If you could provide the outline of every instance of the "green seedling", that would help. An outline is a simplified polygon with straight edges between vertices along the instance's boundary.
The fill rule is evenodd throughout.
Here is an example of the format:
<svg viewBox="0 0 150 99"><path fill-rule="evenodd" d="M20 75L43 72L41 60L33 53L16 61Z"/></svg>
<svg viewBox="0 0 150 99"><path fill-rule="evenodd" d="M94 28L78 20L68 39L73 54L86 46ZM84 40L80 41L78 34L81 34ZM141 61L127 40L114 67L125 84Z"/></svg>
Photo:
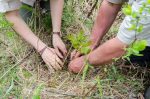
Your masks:
<svg viewBox="0 0 150 99"><path fill-rule="evenodd" d="M139 40L137 37L137 36L140 32L141 34L143 30L143 25L139 22L144 18L145 18L146 15L144 15L144 12L149 12L150 14L149 4L150 6L149 0L146 1L148 2L144 2L141 7L140 7L138 11L133 11L133 10L131 6L132 5L127 4L129 5L125 5L125 7L123 9L124 14L131 17L132 18L131 23L132 23L130 28L128 29L131 31L135 31L135 36L134 40L131 45L127 48L125 48L126 53L127 54L122 57L126 59L129 60L131 59L129 58L131 55L142 56L142 54L140 54L140 51L142 51L146 48L147 44L147 41L145 40Z"/></svg>
<svg viewBox="0 0 150 99"><path fill-rule="evenodd" d="M89 54L90 50L91 52L90 47L90 42L88 36L85 35L83 31L81 31L77 34L72 34L68 35L68 38L72 45L74 49L75 49L82 54L86 55ZM82 75L82 82L81 80L82 84L83 85L85 79L89 69L89 67L91 67L86 58L85 57L84 66L84 67ZM83 89L83 86L82 87Z"/></svg>
<svg viewBox="0 0 150 99"><path fill-rule="evenodd" d="M81 53L81 54L85 54L85 55L89 53L90 51L90 42L88 36L85 35L83 31L81 31L77 34L69 34L67 37L71 43L74 49L75 49Z"/></svg>

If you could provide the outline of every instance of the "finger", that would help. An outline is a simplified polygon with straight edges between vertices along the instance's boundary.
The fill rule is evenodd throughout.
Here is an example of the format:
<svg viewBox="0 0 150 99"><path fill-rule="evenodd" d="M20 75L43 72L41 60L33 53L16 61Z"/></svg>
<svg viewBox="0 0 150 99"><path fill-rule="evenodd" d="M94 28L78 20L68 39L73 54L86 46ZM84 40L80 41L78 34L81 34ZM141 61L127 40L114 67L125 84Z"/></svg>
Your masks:
<svg viewBox="0 0 150 99"><path fill-rule="evenodd" d="M61 70L62 68L57 61L58 60L53 60L55 61L51 62L52 67L56 70Z"/></svg>
<svg viewBox="0 0 150 99"><path fill-rule="evenodd" d="M48 70L50 73L54 73L55 71L55 69L50 65L48 66Z"/></svg>
<svg viewBox="0 0 150 99"><path fill-rule="evenodd" d="M62 59L63 59L63 56L57 47L55 48L56 50L55 51L58 56Z"/></svg>
<svg viewBox="0 0 150 99"><path fill-rule="evenodd" d="M68 64L68 68L69 72L72 72L72 61Z"/></svg>
<svg viewBox="0 0 150 99"><path fill-rule="evenodd" d="M46 64L49 72L52 73L56 72L55 71L54 69L48 61L45 61Z"/></svg>
<svg viewBox="0 0 150 99"><path fill-rule="evenodd" d="M61 59L56 56L55 59L57 62L58 63L59 63L61 67L63 66L63 62L60 60Z"/></svg>
<svg viewBox="0 0 150 99"><path fill-rule="evenodd" d="M55 56L53 56L53 58L51 58L49 57L46 60L48 65L51 66L51 68L53 68L54 70L58 70L61 69L61 66L60 66L57 61L58 59L60 60L57 55L55 54ZM57 60L55 58L57 58ZM54 52L55 53L55 52Z"/></svg>
<svg viewBox="0 0 150 99"><path fill-rule="evenodd" d="M81 56L81 53L79 52L77 52L74 57L75 58L77 58Z"/></svg>
<svg viewBox="0 0 150 99"><path fill-rule="evenodd" d="M71 54L70 60L73 60L75 55L77 52L78 51L74 50L73 51Z"/></svg>
<svg viewBox="0 0 150 99"><path fill-rule="evenodd" d="M58 48L61 52L63 55L64 56L68 55L67 54L67 50L64 44L64 47L58 47Z"/></svg>

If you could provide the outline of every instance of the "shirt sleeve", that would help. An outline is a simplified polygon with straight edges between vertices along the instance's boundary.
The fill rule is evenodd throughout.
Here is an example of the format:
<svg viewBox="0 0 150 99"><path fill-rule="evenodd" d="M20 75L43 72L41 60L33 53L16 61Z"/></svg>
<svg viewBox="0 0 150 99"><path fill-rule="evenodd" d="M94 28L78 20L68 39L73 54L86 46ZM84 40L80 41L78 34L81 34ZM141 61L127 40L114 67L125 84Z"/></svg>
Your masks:
<svg viewBox="0 0 150 99"><path fill-rule="evenodd" d="M149 47L150 45L150 16L149 12L145 11L143 13L143 18L142 16L139 22L139 24L143 26L143 30L139 33L133 30L129 30L129 27L130 29L133 23L132 20L134 19L130 16L126 16L121 25L118 32L117 36L119 40L126 44L130 45L135 39L140 40L146 40L148 44ZM132 5L132 10L136 12L140 8L143 3L142 4L142 0L138 0L140 1L135 1Z"/></svg>
<svg viewBox="0 0 150 99"><path fill-rule="evenodd" d="M0 0L0 12L3 13L10 11L16 10L20 8L21 4L20 0Z"/></svg>
<svg viewBox="0 0 150 99"><path fill-rule="evenodd" d="M117 36L119 40L128 45L130 45L134 40L136 33L135 35L135 31L132 31L128 29L131 27L131 18L129 17L125 17L125 18L122 23L119 29Z"/></svg>
<svg viewBox="0 0 150 99"><path fill-rule="evenodd" d="M33 6L36 0L21 0L22 2L31 6Z"/></svg>
<svg viewBox="0 0 150 99"><path fill-rule="evenodd" d="M147 16L146 20L145 18L143 18L141 19L140 24L143 25L143 29L142 32L138 33L133 30L129 30L129 28L130 28L132 24L131 19L132 21L131 17L127 16L123 21L119 29L117 36L118 39L124 43L128 45L130 45L135 39L140 40L146 40L148 44L149 47L150 45L150 30L149 32L150 26L150 16Z"/></svg>
<svg viewBox="0 0 150 99"><path fill-rule="evenodd" d="M128 2L128 0L106 0L108 1L115 4L121 4L125 2Z"/></svg>

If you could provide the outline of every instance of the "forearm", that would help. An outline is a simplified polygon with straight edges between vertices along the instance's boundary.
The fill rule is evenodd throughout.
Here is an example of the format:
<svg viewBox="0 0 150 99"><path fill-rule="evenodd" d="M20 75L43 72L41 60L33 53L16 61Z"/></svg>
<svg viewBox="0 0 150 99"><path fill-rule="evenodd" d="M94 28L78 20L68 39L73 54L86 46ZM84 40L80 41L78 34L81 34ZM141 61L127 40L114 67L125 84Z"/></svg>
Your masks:
<svg viewBox="0 0 150 99"><path fill-rule="evenodd" d="M117 15L121 8L122 4L113 4L109 2L106 0L103 1L98 13L96 20L94 24L94 26L92 30L91 40L92 42L92 47L97 47L99 44L103 36L107 33L114 21Z"/></svg>
<svg viewBox="0 0 150 99"><path fill-rule="evenodd" d="M38 51L39 51L44 47L46 46L38 37L34 35L34 34L24 21L22 19L20 16L18 11L16 10L17 11L13 11L5 13L5 16L8 21L13 24L13 29L24 39L30 44Z"/></svg>
<svg viewBox="0 0 150 99"><path fill-rule="evenodd" d="M52 24L53 32L60 32L61 30L61 26L62 14L63 10L64 0L50 0L51 14L52 20Z"/></svg>
<svg viewBox="0 0 150 99"><path fill-rule="evenodd" d="M123 43L116 37L116 38L110 40L106 42L100 46L95 50L89 54L89 60L90 64L95 65L101 65L111 62L114 58L118 58L122 56L125 52L124 48L128 46L127 45Z"/></svg>

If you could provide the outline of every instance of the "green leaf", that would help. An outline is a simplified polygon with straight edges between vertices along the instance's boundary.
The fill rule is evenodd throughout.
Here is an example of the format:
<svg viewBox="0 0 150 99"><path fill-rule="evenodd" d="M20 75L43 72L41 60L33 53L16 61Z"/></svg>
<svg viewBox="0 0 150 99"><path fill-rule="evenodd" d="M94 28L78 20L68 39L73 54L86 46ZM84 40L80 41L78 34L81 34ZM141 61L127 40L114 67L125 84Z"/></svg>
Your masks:
<svg viewBox="0 0 150 99"><path fill-rule="evenodd" d="M137 28L137 32L140 33L143 31L143 25L141 25Z"/></svg>
<svg viewBox="0 0 150 99"><path fill-rule="evenodd" d="M139 13L142 14L144 9L144 7L140 7L142 8L139 8Z"/></svg>
<svg viewBox="0 0 150 99"><path fill-rule="evenodd" d="M123 7L123 11L125 15L131 15L132 13L132 9L130 5L127 5L124 9Z"/></svg>
<svg viewBox="0 0 150 99"><path fill-rule="evenodd" d="M7 37L12 38L13 38L15 34L13 33L15 32L12 32L8 31L7 33Z"/></svg>
<svg viewBox="0 0 150 99"><path fill-rule="evenodd" d="M134 24L132 24L130 28L127 30L131 30L131 31L136 29L136 25Z"/></svg>
<svg viewBox="0 0 150 99"><path fill-rule="evenodd" d="M88 54L90 51L90 47L88 46L89 47L85 47L81 48L80 52L84 54Z"/></svg>
<svg viewBox="0 0 150 99"><path fill-rule="evenodd" d="M139 51L135 49L131 49L132 54L139 54Z"/></svg>
<svg viewBox="0 0 150 99"><path fill-rule="evenodd" d="M68 39L71 43L73 47L74 48L80 52L80 53L84 54L88 54L90 52L90 48L89 47L91 43L89 40L88 36L87 36L83 33L85 32L81 30L78 34L71 34L67 36Z"/></svg>
<svg viewBox="0 0 150 99"><path fill-rule="evenodd" d="M145 40L138 40L140 41L136 41L132 44L134 45L132 45L128 48L124 49L127 51L126 55L125 55L122 57L128 60L130 60L130 56L133 55L138 56L142 56L144 55L140 54L140 51L142 51L146 48L147 44L147 41Z"/></svg>
<svg viewBox="0 0 150 99"><path fill-rule="evenodd" d="M136 12L132 12L131 16L134 18L137 18L137 13Z"/></svg>
<svg viewBox="0 0 150 99"><path fill-rule="evenodd" d="M139 51L143 51L145 49L147 45L147 41L145 40L141 40L139 41L135 41L137 42L133 43L133 49Z"/></svg>
<svg viewBox="0 0 150 99"><path fill-rule="evenodd" d="M150 4L150 0L147 0L147 3Z"/></svg>

